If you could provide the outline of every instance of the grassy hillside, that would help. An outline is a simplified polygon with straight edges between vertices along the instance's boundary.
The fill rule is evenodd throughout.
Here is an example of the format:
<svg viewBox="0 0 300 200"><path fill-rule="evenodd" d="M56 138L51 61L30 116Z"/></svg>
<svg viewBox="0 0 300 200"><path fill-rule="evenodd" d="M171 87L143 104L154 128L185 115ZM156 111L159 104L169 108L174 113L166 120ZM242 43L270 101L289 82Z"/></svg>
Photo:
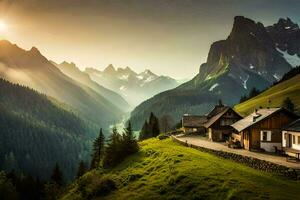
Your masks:
<svg viewBox="0 0 300 200"><path fill-rule="evenodd" d="M265 107L269 106L272 107L276 107L281 106L285 98L289 97L295 105L296 108L299 114L300 108L300 74L292 78L276 85L265 91L259 95L244 102L235 106L235 110L241 114L246 115L252 112L255 108L259 108L260 106ZM269 104L269 100L271 100L271 103Z"/></svg>
<svg viewBox="0 0 300 200"><path fill-rule="evenodd" d="M69 190L61 199L65 200L74 199L176 199L279 199L296 199L300 196L299 182L294 181L256 170L243 165L186 147L180 145L168 139L161 141L157 139L150 139L140 143L142 151L130 157L117 167L111 170L102 170L92 171L86 174L79 180L72 185Z"/></svg>

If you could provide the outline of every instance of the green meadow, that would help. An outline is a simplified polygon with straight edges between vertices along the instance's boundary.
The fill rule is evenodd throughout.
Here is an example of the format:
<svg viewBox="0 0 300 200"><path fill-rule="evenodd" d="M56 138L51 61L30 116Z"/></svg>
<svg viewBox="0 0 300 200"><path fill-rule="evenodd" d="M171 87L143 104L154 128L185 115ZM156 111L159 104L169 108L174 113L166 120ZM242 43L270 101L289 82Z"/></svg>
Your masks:
<svg viewBox="0 0 300 200"><path fill-rule="evenodd" d="M296 109L299 111L300 99L300 75L296 75L296 76L290 79L276 85L263 92L257 96L235 106L235 110L244 116L254 111L254 109L261 107L278 107L282 106L283 101L288 97L291 99L294 104Z"/></svg>
<svg viewBox="0 0 300 200"><path fill-rule="evenodd" d="M107 170L101 169L90 171L71 185L61 198L62 200L85 199L138 199L142 200L147 199L299 199L300 195L300 182L284 178L270 173L262 172L232 161L223 159L216 156L183 146L169 139L164 140L160 140L153 138L144 141L140 143L141 148L140 152L130 157L115 168Z"/></svg>

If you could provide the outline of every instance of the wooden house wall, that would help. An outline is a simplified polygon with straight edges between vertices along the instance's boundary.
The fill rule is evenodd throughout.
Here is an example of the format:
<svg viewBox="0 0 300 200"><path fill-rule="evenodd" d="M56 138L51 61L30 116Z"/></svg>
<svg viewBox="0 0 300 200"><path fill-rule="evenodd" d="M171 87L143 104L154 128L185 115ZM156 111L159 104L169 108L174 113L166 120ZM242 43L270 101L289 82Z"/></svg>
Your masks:
<svg viewBox="0 0 300 200"><path fill-rule="evenodd" d="M282 139L281 133L281 129L285 126L292 122L295 118L291 115L286 113L285 111L281 111L281 112L276 113L265 119L255 124L249 128L248 127L248 132L249 130L251 136L250 141L250 148L259 149L257 148L260 148L261 137L260 139L261 131L267 130L265 131L271 131L272 133L271 139L270 143L281 143Z"/></svg>
<svg viewBox="0 0 300 200"><path fill-rule="evenodd" d="M241 117L231 110L229 110L225 113L224 113L222 117L221 117L214 123L210 126L211 135L210 139L211 139L214 141L223 141L224 139L224 135L228 135L228 136L232 133L233 129L230 125L235 122L241 119ZM228 120L228 119L232 120L232 123L229 125L221 125L221 120Z"/></svg>

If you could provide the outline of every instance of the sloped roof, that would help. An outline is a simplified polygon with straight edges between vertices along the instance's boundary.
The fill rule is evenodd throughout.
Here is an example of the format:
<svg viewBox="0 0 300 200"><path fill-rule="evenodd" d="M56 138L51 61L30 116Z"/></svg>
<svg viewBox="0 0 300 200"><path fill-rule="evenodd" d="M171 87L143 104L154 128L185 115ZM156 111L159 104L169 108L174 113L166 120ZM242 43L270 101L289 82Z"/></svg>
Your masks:
<svg viewBox="0 0 300 200"><path fill-rule="evenodd" d="M230 109L231 109L230 107L226 106L221 106L223 107L218 106L218 107L216 106L215 108L208 116L212 117L204 124L205 128L208 128L209 127L214 123L221 117Z"/></svg>
<svg viewBox="0 0 300 200"><path fill-rule="evenodd" d="M300 132L300 119L297 120L288 125L284 130L289 131L291 131Z"/></svg>
<svg viewBox="0 0 300 200"><path fill-rule="evenodd" d="M203 125L206 121L207 123L207 117L205 116L188 115L187 115L186 115L182 117L182 123L183 127L203 127Z"/></svg>
<svg viewBox="0 0 300 200"><path fill-rule="evenodd" d="M255 124L269 116L281 110L283 110L283 108L266 108L264 109L260 109L256 112L254 112L246 117L242 119L231 125L233 128L240 132L241 131ZM255 119L255 120L252 119L256 118Z"/></svg>
<svg viewBox="0 0 300 200"><path fill-rule="evenodd" d="M211 118L223 111L225 111L223 110L229 107L227 106L221 105L217 105L208 113L207 117L208 115L208 118Z"/></svg>

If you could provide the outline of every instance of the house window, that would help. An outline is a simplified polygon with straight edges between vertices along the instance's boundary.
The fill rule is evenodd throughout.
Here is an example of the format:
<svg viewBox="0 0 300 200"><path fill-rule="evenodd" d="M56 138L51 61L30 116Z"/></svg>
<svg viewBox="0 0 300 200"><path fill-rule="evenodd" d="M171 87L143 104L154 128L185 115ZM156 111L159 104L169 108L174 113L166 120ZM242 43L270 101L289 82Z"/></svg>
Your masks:
<svg viewBox="0 0 300 200"><path fill-rule="evenodd" d="M297 136L293 135L293 144L296 144L296 137Z"/></svg>
<svg viewBox="0 0 300 200"><path fill-rule="evenodd" d="M220 124L222 126L224 126L224 121L225 120L221 119Z"/></svg>
<svg viewBox="0 0 300 200"><path fill-rule="evenodd" d="M262 139L263 141L267 141L267 132L264 131L262 134L263 134Z"/></svg>
<svg viewBox="0 0 300 200"><path fill-rule="evenodd" d="M271 131L261 131L261 141L271 141Z"/></svg>
<svg viewBox="0 0 300 200"><path fill-rule="evenodd" d="M300 136L298 136L298 144L300 144Z"/></svg>
<svg viewBox="0 0 300 200"><path fill-rule="evenodd" d="M234 123L233 122L231 119L230 119L221 119L221 126L228 126Z"/></svg>

